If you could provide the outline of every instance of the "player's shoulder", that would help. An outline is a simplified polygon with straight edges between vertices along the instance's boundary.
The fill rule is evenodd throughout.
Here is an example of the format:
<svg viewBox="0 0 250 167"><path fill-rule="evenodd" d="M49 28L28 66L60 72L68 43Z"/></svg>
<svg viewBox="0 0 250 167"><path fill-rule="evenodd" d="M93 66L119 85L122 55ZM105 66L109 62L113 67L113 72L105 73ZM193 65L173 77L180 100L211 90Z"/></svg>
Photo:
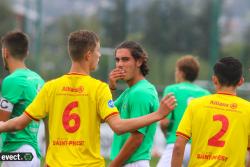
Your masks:
<svg viewBox="0 0 250 167"><path fill-rule="evenodd" d="M143 103L145 102L146 103L149 101L156 100L154 99L158 100L158 94L156 89L154 85L148 81L146 80L142 81L141 82L141 83L137 85L135 85L135 87L129 90L129 98L133 101Z"/></svg>
<svg viewBox="0 0 250 167"><path fill-rule="evenodd" d="M211 94L208 90L204 88L199 85L195 84L193 84L196 89L200 92L204 93L205 94Z"/></svg>
<svg viewBox="0 0 250 167"><path fill-rule="evenodd" d="M197 105L204 104L206 102L211 100L212 98L213 100L213 95L207 94L209 95L205 95L200 97L194 98L190 101L189 105L193 104L191 105Z"/></svg>
<svg viewBox="0 0 250 167"><path fill-rule="evenodd" d="M179 86L181 84L178 83L176 84L171 84L165 87L164 90L176 90Z"/></svg>
<svg viewBox="0 0 250 167"><path fill-rule="evenodd" d="M235 95L235 99L234 102L241 103L243 105L248 106L249 110L250 108L250 102L240 97L236 96Z"/></svg>
<svg viewBox="0 0 250 167"><path fill-rule="evenodd" d="M4 86L11 87L15 85L19 85L22 80L23 80L22 77L21 77L15 73L13 73L7 76L3 79L2 84Z"/></svg>
<svg viewBox="0 0 250 167"><path fill-rule="evenodd" d="M181 91L189 89L187 90L189 90L194 87L194 84L187 82L179 82L181 83L177 83L166 86L164 90L167 91Z"/></svg>
<svg viewBox="0 0 250 167"><path fill-rule="evenodd" d="M156 88L153 84L148 81L149 80L144 79L144 80L138 82L140 83L138 83L131 88L132 91L131 92L135 94L139 94L137 93L144 94L152 94L152 92L156 92Z"/></svg>

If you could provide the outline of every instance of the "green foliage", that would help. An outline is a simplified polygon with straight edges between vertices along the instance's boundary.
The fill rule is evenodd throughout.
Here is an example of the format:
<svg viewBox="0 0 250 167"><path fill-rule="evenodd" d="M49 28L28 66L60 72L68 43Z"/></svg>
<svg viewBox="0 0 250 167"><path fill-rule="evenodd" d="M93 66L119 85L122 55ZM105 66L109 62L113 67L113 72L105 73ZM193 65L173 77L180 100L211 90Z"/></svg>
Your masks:
<svg viewBox="0 0 250 167"><path fill-rule="evenodd" d="M15 26L15 17L13 12L11 11L9 1L7 0L1 0L0 3L0 18L1 22L0 31L0 35L1 37L9 31L13 30ZM2 70L1 69L0 76L0 81L1 83L1 79L6 75L6 71ZM0 66L3 70L3 65L2 58L0 58Z"/></svg>
<svg viewBox="0 0 250 167"><path fill-rule="evenodd" d="M68 56L67 47L67 38L70 32L75 31L81 29L89 29L98 32L100 27L98 19L95 15L87 18L83 17L85 16L77 15L68 15L59 18L45 28L46 29L44 34L43 35L43 44L42 42L43 47L41 55L41 63L40 61L41 69L41 74L46 80L49 79L59 76L69 71L70 65L70 60Z"/></svg>
<svg viewBox="0 0 250 167"><path fill-rule="evenodd" d="M127 12L126 1L124 0L112 0L112 3L114 6L110 8L104 10L102 14L103 15L101 21L102 19L102 24L104 29L103 36L103 44L106 46L112 47L116 45L125 39L127 35L127 19L128 15Z"/></svg>
<svg viewBox="0 0 250 167"><path fill-rule="evenodd" d="M171 54L176 52L183 53L187 52L191 53L196 52L203 57L207 58L208 53L210 21L210 11L211 6L209 1L203 4L202 8L205 10L200 10L197 14L192 11L196 11L190 3L190 8L187 8L185 3L181 0L155 0L149 5L145 15L145 26L144 33L145 33L143 41L148 47L163 54Z"/></svg>
<svg viewBox="0 0 250 167"><path fill-rule="evenodd" d="M5 0L1 0L0 3L0 18L1 22L0 31L0 36L4 35L7 31L13 30L15 26L15 18L14 14L11 10L10 6L9 1Z"/></svg>

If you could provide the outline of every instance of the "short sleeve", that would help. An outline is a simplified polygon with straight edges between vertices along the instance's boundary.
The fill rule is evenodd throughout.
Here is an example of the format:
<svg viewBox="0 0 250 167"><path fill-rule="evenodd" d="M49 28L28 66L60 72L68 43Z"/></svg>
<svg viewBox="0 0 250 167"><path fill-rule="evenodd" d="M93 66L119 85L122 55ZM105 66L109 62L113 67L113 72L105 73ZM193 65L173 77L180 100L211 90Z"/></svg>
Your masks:
<svg viewBox="0 0 250 167"><path fill-rule="evenodd" d="M112 97L112 95L109 88L107 84L103 83L102 82L97 91L98 99L98 111L100 116L102 120L106 120L109 116L116 114L118 114L118 111L114 104Z"/></svg>
<svg viewBox="0 0 250 167"><path fill-rule="evenodd" d="M13 104L15 104L19 101L21 96L23 92L23 90L21 84L19 83L17 78L15 79L12 77L8 77L4 79L2 83L2 89L1 94L2 92L2 97L5 99L9 102Z"/></svg>
<svg viewBox="0 0 250 167"><path fill-rule="evenodd" d="M181 136L184 137L189 140L191 138L191 134L192 126L191 128L192 118L192 103L191 101L190 105L188 105L187 109L186 109L182 118L179 125L177 130L176 133L177 136Z"/></svg>
<svg viewBox="0 0 250 167"><path fill-rule="evenodd" d="M118 109L122 107L121 106L123 102L124 96L126 94L127 88L115 101L114 103L115 105Z"/></svg>
<svg viewBox="0 0 250 167"><path fill-rule="evenodd" d="M141 91L137 93L135 93L137 94L132 96L136 98L130 98L129 101L129 109L128 109L130 116L130 118L134 118L146 115L151 113L157 110L159 106L159 102L157 97L156 99L152 94L149 94ZM145 135L147 130L147 127L143 127L143 128L137 130L141 133Z"/></svg>
<svg viewBox="0 0 250 167"><path fill-rule="evenodd" d="M34 100L33 101L25 110L25 114L29 116L31 118L37 121L46 117L48 113L48 109L49 101L48 97L49 91L48 91L50 86L47 82L38 93Z"/></svg>

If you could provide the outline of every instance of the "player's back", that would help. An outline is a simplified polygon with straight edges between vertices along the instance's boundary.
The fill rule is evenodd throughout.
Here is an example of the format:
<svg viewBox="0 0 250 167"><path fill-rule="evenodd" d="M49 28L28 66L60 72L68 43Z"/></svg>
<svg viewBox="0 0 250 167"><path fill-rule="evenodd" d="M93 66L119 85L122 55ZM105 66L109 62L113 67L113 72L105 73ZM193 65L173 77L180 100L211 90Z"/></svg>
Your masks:
<svg viewBox="0 0 250 167"><path fill-rule="evenodd" d="M192 135L192 141L191 158L188 166L214 166L241 167L245 166L245 158L248 145L248 135L250 135L250 103L236 96L224 94L215 94L213 95L207 96L193 100L188 107L185 114L189 115L188 118L191 125L186 127L192 127L190 131Z"/></svg>
<svg viewBox="0 0 250 167"><path fill-rule="evenodd" d="M49 165L54 167L59 166L88 166L99 167L104 166L104 161L100 154L100 127L101 121L105 120L110 114L117 113L117 110L114 106L110 92L107 84L104 83L89 76L77 74L68 74L47 83L45 85L35 102L34 106L28 108L28 114L35 118L39 118L39 114L34 114L33 110L39 105L44 104L45 106L40 110L42 116L44 112L48 112L49 123L49 133L50 143L47 154L46 161Z"/></svg>
<svg viewBox="0 0 250 167"><path fill-rule="evenodd" d="M190 82L182 82L180 83L179 83L167 86L164 91L164 96L165 96L169 93L173 93L176 99L178 105L175 108L168 116L167 118L170 120L170 123L168 127L167 139L167 143L170 144L171 143L175 143L176 139L176 131L181 120L185 110L188 104L192 99L207 95L211 94L205 89L204 89L197 85Z"/></svg>

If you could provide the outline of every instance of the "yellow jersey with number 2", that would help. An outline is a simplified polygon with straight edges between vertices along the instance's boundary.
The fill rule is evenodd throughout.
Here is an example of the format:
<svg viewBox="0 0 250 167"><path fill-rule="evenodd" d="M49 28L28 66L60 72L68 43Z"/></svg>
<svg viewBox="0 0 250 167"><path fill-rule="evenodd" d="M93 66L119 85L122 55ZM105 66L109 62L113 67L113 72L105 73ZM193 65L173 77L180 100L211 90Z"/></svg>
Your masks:
<svg viewBox="0 0 250 167"><path fill-rule="evenodd" d="M209 167L213 166L240 167L244 167L245 163L246 153L248 145L248 137L250 134L250 103L236 96L228 94L215 94L192 100L188 106L177 130L177 135L188 139L192 138L191 151L191 155L189 163L189 167Z"/></svg>
<svg viewBox="0 0 250 167"><path fill-rule="evenodd" d="M100 124L111 115L119 113L113 102L111 93L107 84L86 75L76 74L67 74L57 79L47 82L41 90L33 102L28 107L25 113L34 120L38 120L48 116L49 138L49 146L47 151L46 160L47 166L56 167L83 166L100 167L105 166L104 160L100 153Z"/></svg>

